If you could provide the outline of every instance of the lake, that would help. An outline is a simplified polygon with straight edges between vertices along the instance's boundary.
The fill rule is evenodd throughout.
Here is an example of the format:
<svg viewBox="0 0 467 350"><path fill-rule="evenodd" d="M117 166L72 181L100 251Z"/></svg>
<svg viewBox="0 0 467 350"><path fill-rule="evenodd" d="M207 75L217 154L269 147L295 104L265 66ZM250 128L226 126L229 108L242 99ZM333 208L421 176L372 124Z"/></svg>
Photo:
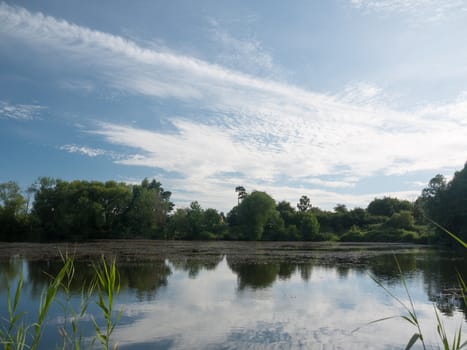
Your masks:
<svg viewBox="0 0 467 350"><path fill-rule="evenodd" d="M79 291L81 285L92 277L92 263L102 254L108 257L116 257L121 279L121 289L115 307L124 311L112 337L120 349L388 349L403 349L416 329L401 318L370 324L373 320L396 315L406 315L404 309L378 285L371 276L381 282L405 303L409 304L394 258L399 261L428 345L438 345L435 308L439 311L449 335L461 325L467 330L467 310L459 298L456 270L467 277L466 257L449 251L414 245L384 244L369 244L218 242L169 242L136 240L132 241L100 241L74 245L0 243L0 313L6 315L6 284L15 285L22 270L25 284L20 306L33 319L37 312L40 295L50 275L60 270L58 251L67 252L75 256L76 274L71 289L70 305L78 309L81 298ZM66 318L59 303L52 306L40 349L51 349L62 341L58 331ZM92 302L79 325L86 341L93 333L91 314L99 322L104 320ZM65 302L64 294L59 294L59 302Z"/></svg>

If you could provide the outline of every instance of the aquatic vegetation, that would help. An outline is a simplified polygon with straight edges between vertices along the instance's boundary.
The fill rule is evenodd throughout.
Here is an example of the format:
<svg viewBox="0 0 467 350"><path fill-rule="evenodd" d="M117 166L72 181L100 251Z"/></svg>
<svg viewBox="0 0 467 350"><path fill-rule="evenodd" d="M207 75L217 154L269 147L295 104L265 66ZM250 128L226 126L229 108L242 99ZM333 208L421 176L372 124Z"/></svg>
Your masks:
<svg viewBox="0 0 467 350"><path fill-rule="evenodd" d="M394 257L400 275L400 279L408 299L408 304L404 302L387 288L383 283L374 276L370 275L374 282L379 286L392 298L405 309L406 313L405 315L394 316L383 318L370 322L369 324L376 323L390 319L397 318L401 318L406 321L412 326L417 329L408 342L405 349L408 350L412 348L417 342L421 343L423 350L427 349L421 329L420 322L411 296L406 283L403 272L399 263L398 259ZM445 329L444 325L435 306L433 305L437 323L437 333L441 342L443 350L459 350L467 347L467 340L462 343L462 325L456 330L451 343ZM435 222L431 220L428 220L446 233L465 248L467 248L467 244L459 237ZM463 301L467 304L467 286L462 276L458 272L458 279ZM358 327L355 331L359 329Z"/></svg>
<svg viewBox="0 0 467 350"><path fill-rule="evenodd" d="M97 299L96 303L104 316L105 323L103 327L92 317L95 330L95 334L90 344L91 348L98 339L103 349L107 350L111 348L111 335L121 315L122 311L115 315L114 309L114 298L120 291L120 280L114 259L109 264L103 256L100 263L94 266L95 278L87 285L83 285L81 292L81 301L80 306L76 311L70 304L70 287L75 273L74 260L67 255L62 255L63 265L56 275L50 276L50 280L41 295L36 321L26 320L26 314L18 309L24 286L22 273L16 285L14 292L7 285L7 302L8 316L0 322L0 343L5 350L18 350L29 349L34 350L39 347L49 311L54 302L60 303L64 316L64 322L59 329L59 333L62 339L61 349L71 349L78 350L84 347L82 335L79 330L79 323L84 317L94 294L94 290L97 289ZM56 298L58 291L65 293L65 302L61 303ZM117 344L113 344L112 350L117 348Z"/></svg>

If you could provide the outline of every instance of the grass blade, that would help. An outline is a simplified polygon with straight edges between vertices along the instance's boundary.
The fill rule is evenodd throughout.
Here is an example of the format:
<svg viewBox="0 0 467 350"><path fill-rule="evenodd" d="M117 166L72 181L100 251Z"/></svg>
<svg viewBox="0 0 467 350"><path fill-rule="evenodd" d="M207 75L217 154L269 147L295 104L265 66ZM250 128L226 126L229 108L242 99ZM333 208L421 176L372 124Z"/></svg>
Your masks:
<svg viewBox="0 0 467 350"><path fill-rule="evenodd" d="M465 242L460 238L456 235L445 228L429 218L425 216L426 219L431 223L444 232L448 234L452 238L460 244L465 248L467 249L467 243Z"/></svg>
<svg viewBox="0 0 467 350"><path fill-rule="evenodd" d="M412 347L417 341L417 340L421 338L420 334L416 333L415 332L409 341L405 349L406 350L410 350Z"/></svg>

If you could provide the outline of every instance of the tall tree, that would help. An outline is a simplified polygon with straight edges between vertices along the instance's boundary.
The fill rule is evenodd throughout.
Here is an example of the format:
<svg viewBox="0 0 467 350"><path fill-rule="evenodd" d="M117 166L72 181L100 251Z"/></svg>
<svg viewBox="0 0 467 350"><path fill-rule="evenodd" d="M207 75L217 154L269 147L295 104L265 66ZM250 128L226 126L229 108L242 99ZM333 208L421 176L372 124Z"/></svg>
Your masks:
<svg viewBox="0 0 467 350"><path fill-rule="evenodd" d="M308 213L302 213L301 215L300 226L300 230L301 236L303 240L308 241L315 240L319 232L320 226L318 221L315 215L311 213L307 212Z"/></svg>
<svg viewBox="0 0 467 350"><path fill-rule="evenodd" d="M275 200L265 192L254 191L243 199L243 200L238 207L238 217L237 219L241 227L242 234L244 239L253 240L261 240L264 231L264 227L268 220L277 213L275 209Z"/></svg>
<svg viewBox="0 0 467 350"><path fill-rule="evenodd" d="M348 212L348 210L345 204L337 204L334 208L335 213L344 214Z"/></svg>
<svg viewBox="0 0 467 350"><path fill-rule="evenodd" d="M12 181L4 183L0 183L0 240L20 240L22 235L26 229L26 201L21 193L21 189L17 183Z"/></svg>
<svg viewBox="0 0 467 350"><path fill-rule="evenodd" d="M238 203L239 205L240 201L244 199L247 195L247 193L244 187L242 186L237 186L235 189L236 193L237 191L238 199Z"/></svg>
<svg viewBox="0 0 467 350"><path fill-rule="evenodd" d="M26 207L26 202L21 192L19 185L16 182L11 181L4 183L0 183L0 207L3 213L13 216L17 216L25 213Z"/></svg>
<svg viewBox="0 0 467 350"><path fill-rule="evenodd" d="M400 200L396 198L386 197L382 198L376 198L368 204L367 211L370 215L391 217L394 213L398 213L402 211L413 211L413 204L406 200Z"/></svg>
<svg viewBox="0 0 467 350"><path fill-rule="evenodd" d="M139 235L147 237L154 237L158 235L163 235L163 228L166 222L168 213L173 209L174 205L170 200L171 192L164 190L160 183L154 180L150 182L145 178L140 185L134 185L132 191L132 199L126 214L128 225L130 235Z"/></svg>
<svg viewBox="0 0 467 350"><path fill-rule="evenodd" d="M429 217L457 235L466 242L467 240L467 162L463 169L455 173L453 178L447 185L443 176L439 175L435 176L429 183L428 187L422 191L421 200L426 213ZM453 243L444 233L441 233L440 238L448 243Z"/></svg>
<svg viewBox="0 0 467 350"><path fill-rule="evenodd" d="M312 207L312 205L310 199L306 195L302 195L300 199L299 200L299 204L298 202L297 207L300 212L305 212L311 209Z"/></svg>
<svg viewBox="0 0 467 350"><path fill-rule="evenodd" d="M285 201L282 201L277 204L276 209L279 213L281 218L283 219L285 226L294 225L298 225L296 212L289 202Z"/></svg>

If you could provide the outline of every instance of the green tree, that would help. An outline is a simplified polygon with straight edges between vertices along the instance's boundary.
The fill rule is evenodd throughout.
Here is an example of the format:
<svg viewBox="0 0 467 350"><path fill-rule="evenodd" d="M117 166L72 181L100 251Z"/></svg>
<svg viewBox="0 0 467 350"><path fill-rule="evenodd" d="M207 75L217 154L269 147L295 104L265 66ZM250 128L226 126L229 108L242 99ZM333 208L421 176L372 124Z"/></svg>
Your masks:
<svg viewBox="0 0 467 350"><path fill-rule="evenodd" d="M311 203L310 198L305 195L302 195L300 198L298 204L297 202L297 207L300 212L305 212L311 209L312 208L312 204Z"/></svg>
<svg viewBox="0 0 467 350"><path fill-rule="evenodd" d="M0 183L0 240L21 240L25 231L27 226L26 222L27 218L26 214L27 212L27 208L26 201L22 194L19 185L15 182L10 181L5 183Z"/></svg>
<svg viewBox="0 0 467 350"><path fill-rule="evenodd" d="M334 212L337 213L343 214L348 212L348 210L345 204L337 204L334 208Z"/></svg>
<svg viewBox="0 0 467 350"><path fill-rule="evenodd" d="M223 221L223 217L219 214L217 210L210 208L204 210L197 201L193 201L188 208L180 208L176 210L174 214L169 217L167 232L168 232L168 238L183 239L214 239L219 237L224 233L225 225Z"/></svg>
<svg viewBox="0 0 467 350"><path fill-rule="evenodd" d="M33 186L35 187L36 191L35 190L34 203L31 212L32 219L34 223L35 230L41 239L54 239L58 232L57 223L55 219L56 215L55 211L58 206L60 201L56 192L56 180L49 177L40 177Z"/></svg>
<svg viewBox="0 0 467 350"><path fill-rule="evenodd" d="M172 239L186 239L187 233L190 231L188 217L186 208L177 208L173 214L169 216L168 220L167 229L167 238Z"/></svg>
<svg viewBox="0 0 467 350"><path fill-rule="evenodd" d="M242 238L249 240L261 240L264 231L264 227L270 217L276 214L274 199L265 192L255 191L245 197L238 207L237 219L241 229Z"/></svg>
<svg viewBox="0 0 467 350"><path fill-rule="evenodd" d="M105 182L76 180L71 182L43 177L39 179L34 187L35 196L33 208L31 214L36 230L47 240L60 240L65 239L78 240L92 238L101 238L116 237L124 235L152 237L163 231L168 211L172 209L173 205L170 201L170 192L164 190L159 183L154 180L150 182L146 179L139 185L130 186L125 184L112 181Z"/></svg>
<svg viewBox="0 0 467 350"><path fill-rule="evenodd" d="M286 240L290 238L286 234L284 223L284 221L278 211L272 211L268 217L263 229L263 233L262 240Z"/></svg>
<svg viewBox="0 0 467 350"><path fill-rule="evenodd" d="M315 215L311 213L302 213L300 223L300 231L302 239L306 241L311 241L316 239L318 235L320 227L319 223Z"/></svg>
<svg viewBox="0 0 467 350"><path fill-rule="evenodd" d="M408 230L413 229L414 225L414 218L412 212L408 211L402 211L398 213L394 213L386 224L387 226L398 229L404 229Z"/></svg>
<svg viewBox="0 0 467 350"><path fill-rule="evenodd" d="M440 174L438 174L430 180L428 186L422 190L422 198L427 199L429 199L437 197L441 193L447 189L447 182L444 176Z"/></svg>
<svg viewBox="0 0 467 350"><path fill-rule="evenodd" d="M187 211L188 225L189 232L187 232L187 239L200 239L203 231L203 227L204 211L201 206L197 201L192 201L189 208Z"/></svg>
<svg viewBox="0 0 467 350"><path fill-rule="evenodd" d="M226 227L222 215L216 210L212 208L209 208L204 211L203 220L203 227L204 231L219 238L224 232Z"/></svg>
<svg viewBox="0 0 467 350"><path fill-rule="evenodd" d="M462 240L467 241L467 162L463 169L455 173L453 178L448 184L442 175L438 175L431 179L427 187L422 191L422 195L419 199L424 210L427 216L452 232L455 232ZM452 240L448 237L440 232L439 239L447 244L452 244Z"/></svg>
<svg viewBox="0 0 467 350"><path fill-rule="evenodd" d="M107 181L101 189L102 193L99 202L103 210L104 232L107 234L117 235L124 230L123 216L128 209L132 196L132 194L130 186L124 183L118 183L114 181Z"/></svg>
<svg viewBox="0 0 467 350"><path fill-rule="evenodd" d="M297 214L295 210L288 201L282 201L277 204L276 209L279 213L281 218L283 219L285 226L294 225L292 224L298 225Z"/></svg>
<svg viewBox="0 0 467 350"><path fill-rule="evenodd" d="M134 235L148 237L158 237L163 236L164 229L168 214L172 211L174 205L170 200L171 192L164 190L160 183L154 180L150 182L145 178L140 185L134 185L132 189L132 199L127 212L126 212L129 234Z"/></svg>
<svg viewBox="0 0 467 350"><path fill-rule="evenodd" d="M50 240L68 239L77 240L92 238L106 238L120 234L124 228L123 215L128 209L132 195L130 187L123 183L117 183L110 181L104 183L96 181L89 182L77 180L69 182L58 179L40 178L36 185L34 205L31 213L37 230L42 233L42 238Z"/></svg>
<svg viewBox="0 0 467 350"><path fill-rule="evenodd" d="M241 186L237 186L235 189L238 195L238 203L239 205L240 201L244 199L247 195L247 193L245 187Z"/></svg>
<svg viewBox="0 0 467 350"><path fill-rule="evenodd" d="M13 217L25 214L26 210L26 202L21 192L19 185L16 182L11 181L4 183L0 183L0 207L3 213L13 216Z"/></svg>
<svg viewBox="0 0 467 350"><path fill-rule="evenodd" d="M411 202L404 200L400 200L396 198L386 197L382 198L376 198L368 204L367 211L370 215L391 217L395 213L403 211L413 211L413 205Z"/></svg>

